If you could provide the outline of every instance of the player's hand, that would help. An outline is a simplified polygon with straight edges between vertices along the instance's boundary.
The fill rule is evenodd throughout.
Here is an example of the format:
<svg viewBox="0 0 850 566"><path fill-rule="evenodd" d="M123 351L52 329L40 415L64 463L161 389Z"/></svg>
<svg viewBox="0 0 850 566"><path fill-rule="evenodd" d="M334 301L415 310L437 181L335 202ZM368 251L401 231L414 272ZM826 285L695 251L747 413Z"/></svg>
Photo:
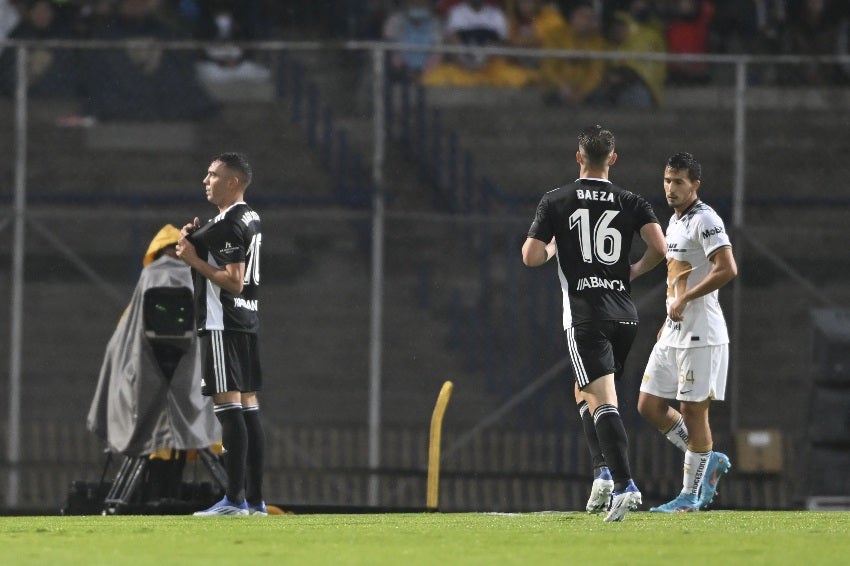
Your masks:
<svg viewBox="0 0 850 566"><path fill-rule="evenodd" d="M184 238L199 228L200 226L199 218L195 216L194 221L183 226L180 233L182 238Z"/></svg>
<svg viewBox="0 0 850 566"><path fill-rule="evenodd" d="M668 316L672 321L676 322L680 322L683 318L683 313L687 305L687 301L677 298L670 302L668 306L667 312Z"/></svg>
<svg viewBox="0 0 850 566"><path fill-rule="evenodd" d="M198 258L197 252L194 245L184 236L181 236L176 245L176 256L191 266L193 260Z"/></svg>

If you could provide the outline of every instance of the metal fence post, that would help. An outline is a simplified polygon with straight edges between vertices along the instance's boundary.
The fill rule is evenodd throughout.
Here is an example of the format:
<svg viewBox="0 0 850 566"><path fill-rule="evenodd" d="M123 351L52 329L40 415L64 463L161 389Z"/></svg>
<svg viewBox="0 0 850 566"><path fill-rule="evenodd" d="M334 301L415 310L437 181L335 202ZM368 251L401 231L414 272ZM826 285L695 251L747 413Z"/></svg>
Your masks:
<svg viewBox="0 0 850 566"><path fill-rule="evenodd" d="M24 46L17 46L16 53L15 135L14 220L12 268L12 281L10 302L9 399L7 460L9 468L6 503L9 508L18 507L19 493L20 434L21 408L21 358L23 339L23 310L24 300L23 287L25 244L26 204L27 102L27 74L28 52Z"/></svg>

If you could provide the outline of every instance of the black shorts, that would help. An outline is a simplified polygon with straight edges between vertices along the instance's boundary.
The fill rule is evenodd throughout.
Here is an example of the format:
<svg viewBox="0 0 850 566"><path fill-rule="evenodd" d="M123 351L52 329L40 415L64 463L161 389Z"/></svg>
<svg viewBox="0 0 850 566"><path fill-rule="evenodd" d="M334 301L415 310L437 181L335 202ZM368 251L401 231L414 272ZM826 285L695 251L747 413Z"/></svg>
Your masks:
<svg viewBox="0 0 850 566"><path fill-rule="evenodd" d="M614 374L616 379L621 376L625 362L638 329L638 321L620 321L606 320L581 323L565 330L567 344L574 375L579 388L582 389L594 380L609 374Z"/></svg>
<svg viewBox="0 0 850 566"><path fill-rule="evenodd" d="M255 392L261 390L262 380L256 334L246 332L214 330L203 333L199 338L202 364L202 395L211 396L217 393L237 391L242 392Z"/></svg>

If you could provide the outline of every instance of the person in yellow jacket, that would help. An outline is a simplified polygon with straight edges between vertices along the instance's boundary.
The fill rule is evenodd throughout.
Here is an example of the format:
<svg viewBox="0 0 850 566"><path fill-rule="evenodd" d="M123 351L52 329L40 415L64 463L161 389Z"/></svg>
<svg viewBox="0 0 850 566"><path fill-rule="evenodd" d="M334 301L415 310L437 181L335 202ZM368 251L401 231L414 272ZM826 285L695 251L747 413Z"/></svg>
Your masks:
<svg viewBox="0 0 850 566"><path fill-rule="evenodd" d="M602 86L594 96L595 101L607 105L620 107L641 108L657 107L663 105L663 87L666 79L667 71L665 62L632 58L609 60ZM612 50L631 53L666 53L666 45L662 23L647 11L637 8L644 3L639 0L633 2L631 11L618 11L614 15L608 31L608 35Z"/></svg>
<svg viewBox="0 0 850 566"><path fill-rule="evenodd" d="M545 2L541 0L506 0L510 31L509 42L512 47L543 49L559 49L562 42L562 38L568 33L568 25L557 5L551 2ZM516 63L528 69L533 71L535 81L540 81L540 71L543 59L539 57L514 58Z"/></svg>
<svg viewBox="0 0 850 566"><path fill-rule="evenodd" d="M431 86L466 86L524 87L535 79L535 73L512 62L507 57L479 52L469 52L446 57L442 63L426 71L421 78L422 85ZM508 21L504 9L481 0L464 0L452 6L447 13L445 27L444 40L447 45L459 45L485 47L507 46L508 36Z"/></svg>
<svg viewBox="0 0 850 566"><path fill-rule="evenodd" d="M545 94L545 101L555 104L577 105L582 103L602 85L606 64L603 58L546 58L541 65L541 84ZM607 43L600 30L599 17L592 2L581 0L573 4L567 13L567 26L551 28L550 35L551 48L572 51L602 52L607 50Z"/></svg>

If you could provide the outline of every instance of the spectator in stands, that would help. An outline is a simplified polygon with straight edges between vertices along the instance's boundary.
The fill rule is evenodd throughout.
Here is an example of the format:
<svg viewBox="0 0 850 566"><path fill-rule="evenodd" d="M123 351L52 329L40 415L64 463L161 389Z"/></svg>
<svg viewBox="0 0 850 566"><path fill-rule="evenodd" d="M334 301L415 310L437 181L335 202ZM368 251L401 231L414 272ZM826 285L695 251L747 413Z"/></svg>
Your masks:
<svg viewBox="0 0 850 566"><path fill-rule="evenodd" d="M109 24L93 31L93 38L104 40L136 40L135 44L122 49L89 51L86 83L88 88L84 105L84 111L100 120L119 120L142 121L200 119L212 115L215 107L208 94L200 85L195 76L193 52L164 50L157 45L157 41L177 39L174 32L159 19L156 13L154 0L120 0Z"/></svg>
<svg viewBox="0 0 850 566"><path fill-rule="evenodd" d="M199 78L206 83L237 81L265 82L269 80L271 71L253 59L253 53L237 45L236 42L253 40L254 31L245 27L239 15L240 7L226 1L206 2L198 26L198 39L217 42L217 46L204 49L204 59L197 64Z"/></svg>
<svg viewBox="0 0 850 566"><path fill-rule="evenodd" d="M36 47L29 49L27 76L29 96L67 97L74 94L78 83L76 52L71 50ZM49 0L31 0L20 4L22 18L9 35L9 39L57 39L67 35L59 20L53 3ZM0 57L0 94L7 95L13 93L16 83L16 55L14 50L5 50Z"/></svg>
<svg viewBox="0 0 850 566"><path fill-rule="evenodd" d="M605 69L605 61L601 59L559 59L545 59L541 66L541 79L544 90L544 99L547 103L574 105L582 103L601 86ZM600 30L599 17L592 2L588 0L580 0L574 3L567 14L568 25L565 33L558 35L557 47L564 50L587 51L603 51L607 49L607 44Z"/></svg>
<svg viewBox="0 0 850 566"><path fill-rule="evenodd" d="M379 39L382 34L382 26L387 17L390 10L390 0L326 0L322 2L311 0L309 2L318 5L320 21L323 21L330 36L336 38L343 37L353 39Z"/></svg>
<svg viewBox="0 0 850 566"><path fill-rule="evenodd" d="M558 48L559 41L566 32L567 24L560 10L556 4L539 0L507 0L510 34L509 42L511 46L527 48L553 49ZM515 59L515 62L538 73L542 64L542 58L527 58L523 59Z"/></svg>
<svg viewBox="0 0 850 566"><path fill-rule="evenodd" d="M18 24L20 20L20 15L15 5L9 0L0 0L0 40L5 39L8 35ZM0 52L2 52L2 48L0 48Z"/></svg>
<svg viewBox="0 0 850 566"><path fill-rule="evenodd" d="M427 85L475 86L484 85L490 86L519 87L525 86L534 79L534 74L518 65L511 63L503 56L495 56L479 52L472 52L446 57L444 62L423 75L422 82ZM507 45L508 27L507 17L503 9L489 4L484 0L465 0L450 7L447 16L445 30L445 43L452 45L461 45L482 47Z"/></svg>
<svg viewBox="0 0 850 566"><path fill-rule="evenodd" d="M606 106L638 108L647 108L660 106L663 100L663 87L666 75L666 64L662 61L654 61L634 59L610 61L604 75L603 83L591 96L589 102ZM665 53L665 43L662 22L655 17L648 0L633 0L628 10L615 13L608 29L610 48L617 51L636 53Z"/></svg>
<svg viewBox="0 0 850 566"><path fill-rule="evenodd" d="M74 34L76 37L89 39L94 36L95 31L109 24L113 18L114 4L114 0L80 0L76 3L77 9L73 22Z"/></svg>
<svg viewBox="0 0 850 566"><path fill-rule="evenodd" d="M789 21L783 41L783 52L795 55L833 55L846 54L848 37L847 26L849 21L841 18L841 8L838 3L827 0L800 0L791 6ZM782 65L783 74L780 80L784 84L796 86L825 85L838 84L847 81L848 75L844 74L840 65L816 62L800 65Z"/></svg>
<svg viewBox="0 0 850 566"><path fill-rule="evenodd" d="M672 54L707 54L709 50L709 30L714 17L715 7L712 0L674 0L666 13L667 25L666 33L667 43L667 51ZM692 62L669 62L668 67L668 81L677 84L705 84L711 80L709 68L705 62Z"/></svg>
<svg viewBox="0 0 850 566"><path fill-rule="evenodd" d="M383 26L383 38L391 42L432 47L442 43L442 25L429 0L404 0L399 9L390 14ZM389 54L389 74L393 80L418 80L424 72L434 68L439 64L441 57L439 53L424 51L399 51Z"/></svg>
<svg viewBox="0 0 850 566"><path fill-rule="evenodd" d="M778 53L780 49L779 39L786 20L786 0L714 0L716 9L711 26L709 48L711 52L723 53L764 54Z"/></svg>
<svg viewBox="0 0 850 566"><path fill-rule="evenodd" d="M219 30L214 18L223 13L229 14L233 21L232 27L237 39L249 41L266 39L271 36L272 32L267 0L170 0L178 5L173 9L176 13L178 20L189 23L194 19L195 23L194 30L190 28L186 31L194 31L194 35L206 37L214 36Z"/></svg>
<svg viewBox="0 0 850 566"><path fill-rule="evenodd" d="M716 11L710 30L710 52L722 53L759 54L773 55L781 52L782 31L786 24L787 11L786 0L715 0ZM775 82L776 70L775 65L761 64L748 66L750 82L763 84Z"/></svg>

